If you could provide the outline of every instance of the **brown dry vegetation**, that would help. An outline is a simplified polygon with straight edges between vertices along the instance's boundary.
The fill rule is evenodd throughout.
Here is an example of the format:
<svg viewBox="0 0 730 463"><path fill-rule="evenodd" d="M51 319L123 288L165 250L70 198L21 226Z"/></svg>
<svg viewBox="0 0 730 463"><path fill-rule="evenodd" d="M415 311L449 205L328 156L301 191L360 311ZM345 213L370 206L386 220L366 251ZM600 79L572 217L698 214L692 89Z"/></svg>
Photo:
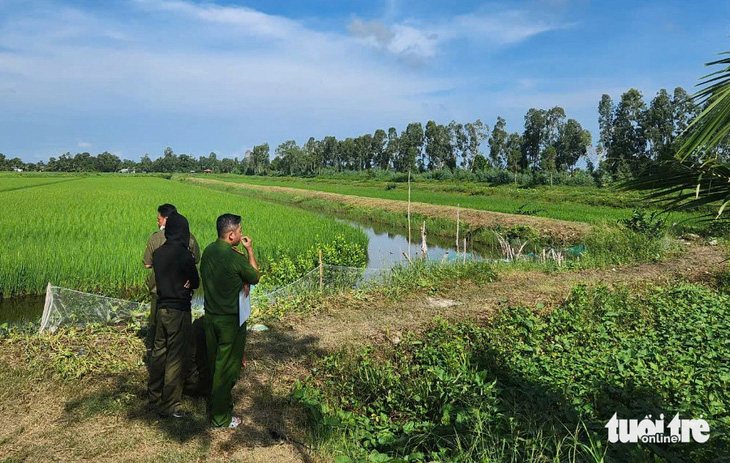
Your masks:
<svg viewBox="0 0 730 463"><path fill-rule="evenodd" d="M185 405L193 417L183 422L160 420L146 409L146 373L141 357L144 349L141 340L124 330L106 332L91 341L90 357L103 350L116 350L117 345L125 346L117 360L129 367L118 372L101 366L78 380L61 380L53 368L64 361L47 347L49 340L33 336L0 345L0 461L44 460L61 461L318 461L326 458L315 454L303 444L306 438L301 414L288 402L287 394L295 380L306 374L311 357L348 345L396 342L405 331L421 331L436 318L483 320L504 306L520 304L540 310L548 310L567 296L574 285L626 285L637 287L681 281L700 281L723 269L724 249L687 243L687 251L681 257L656 264L646 264L609 269L553 272L502 270L497 281L481 285L465 282L446 282L432 294L415 292L395 300L380 294L352 295L325 298L311 315L292 315L273 325L269 331L251 333L247 349L248 365L234 391L236 410L245 418L242 427L235 431L211 431L206 424L204 399L187 398Z"/></svg>

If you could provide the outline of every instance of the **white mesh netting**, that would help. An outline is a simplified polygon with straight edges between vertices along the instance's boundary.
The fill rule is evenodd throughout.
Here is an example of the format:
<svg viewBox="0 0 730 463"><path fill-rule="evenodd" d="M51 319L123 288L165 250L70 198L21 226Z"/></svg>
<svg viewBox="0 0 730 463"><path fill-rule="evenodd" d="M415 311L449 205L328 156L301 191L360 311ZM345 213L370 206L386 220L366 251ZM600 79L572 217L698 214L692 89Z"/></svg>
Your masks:
<svg viewBox="0 0 730 463"><path fill-rule="evenodd" d="M54 332L61 325L78 325L91 323L110 324L125 322L133 317L141 317L147 314L150 307L149 303L141 303L97 295L54 286L49 283L41 322L40 331ZM282 298L289 298L317 291L332 293L384 282L389 273L389 269L377 269L325 265L312 270L299 279L287 285L268 291L252 288L251 301L254 313L262 306L275 303ZM203 312L203 294L197 291L192 300L192 310L195 315Z"/></svg>
<svg viewBox="0 0 730 463"><path fill-rule="evenodd" d="M69 324L73 325L93 323L110 324L122 322L136 316L143 316L148 312L150 307L149 303L141 303L96 295L54 286L49 283L47 288L45 304L40 327L41 332L45 331L54 332L59 326Z"/></svg>

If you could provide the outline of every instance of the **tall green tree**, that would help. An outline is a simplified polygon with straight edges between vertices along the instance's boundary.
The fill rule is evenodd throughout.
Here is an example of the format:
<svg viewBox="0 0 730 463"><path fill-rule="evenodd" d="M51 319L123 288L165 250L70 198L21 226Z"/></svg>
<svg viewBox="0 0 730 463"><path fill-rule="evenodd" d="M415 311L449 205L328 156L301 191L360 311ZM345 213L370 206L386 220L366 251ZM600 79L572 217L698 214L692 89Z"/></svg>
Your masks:
<svg viewBox="0 0 730 463"><path fill-rule="evenodd" d="M521 170L525 170L531 167L537 167L545 138L547 123L547 115L545 110L533 108L530 108L524 118L524 130L522 136L522 149Z"/></svg>
<svg viewBox="0 0 730 463"><path fill-rule="evenodd" d="M305 169L303 159L304 155L303 151L294 140L288 140L278 145L275 151L275 159L278 170L287 175L295 175L304 173Z"/></svg>
<svg viewBox="0 0 730 463"><path fill-rule="evenodd" d="M339 161L340 156L339 153L339 143L337 139L333 136L326 136L322 141L322 155L324 162L324 166L334 168L340 168Z"/></svg>
<svg viewBox="0 0 730 463"><path fill-rule="evenodd" d="M382 169L388 169L390 160L386 154L387 133L382 129L377 129L373 134L371 150L373 154L373 159L374 165Z"/></svg>
<svg viewBox="0 0 730 463"><path fill-rule="evenodd" d="M506 145L506 159L507 167L514 175L515 184L517 184L517 174L522 171L523 161L523 148L524 142L519 133L515 132L509 135Z"/></svg>
<svg viewBox="0 0 730 463"><path fill-rule="evenodd" d="M398 170L397 163L398 154L400 151L400 138L397 130L395 127L391 127L388 129L388 133L385 151L385 158L387 158L388 162L394 169Z"/></svg>
<svg viewBox="0 0 730 463"><path fill-rule="evenodd" d="M355 139L357 154L357 162L356 166L357 170L367 170L371 168L373 164L374 152L373 154L372 135L370 134L363 134Z"/></svg>
<svg viewBox="0 0 730 463"><path fill-rule="evenodd" d="M490 161L494 167L498 168L506 165L507 153L507 146L509 135L505 130L506 122L500 115L498 117L489 139L489 157Z"/></svg>
<svg viewBox="0 0 730 463"><path fill-rule="evenodd" d="M251 163L254 173L258 175L264 173L269 166L270 162L270 149L268 143L263 143L263 144L254 146L252 150L251 157Z"/></svg>
<svg viewBox="0 0 730 463"><path fill-rule="evenodd" d="M675 132L677 138L684 132L685 132L690 122L696 118L700 112L699 107L693 98L681 87L676 87L673 92L672 103Z"/></svg>
<svg viewBox="0 0 730 463"><path fill-rule="evenodd" d="M149 155L150 154L145 153L145 154L140 160L139 165L139 169L143 172L152 172L153 164L153 163Z"/></svg>
<svg viewBox="0 0 730 463"><path fill-rule="evenodd" d="M178 171L184 172L199 171L199 164L197 160L193 157L187 154L182 154L178 156Z"/></svg>
<svg viewBox="0 0 730 463"><path fill-rule="evenodd" d="M610 149L613 136L613 126L615 107L610 96L604 93L599 103L598 111L599 115L598 121L599 123L599 140L598 145L602 148L604 152Z"/></svg>
<svg viewBox="0 0 730 463"><path fill-rule="evenodd" d="M726 210L730 200L730 163L721 155L728 150L730 129L730 56L730 52L723 52L723 58L707 63L708 66L717 66L721 68L702 78L700 84L701 89L693 96L694 104L704 109L692 120L683 134L684 140L675 156L658 164L650 173L632 182L628 182L625 187L652 190L647 198L663 205L666 210L678 210L713 204L717 206L715 217L729 220Z"/></svg>
<svg viewBox="0 0 730 463"><path fill-rule="evenodd" d="M95 165L93 169L100 172L115 172L120 169L122 163L119 157L105 151L102 153L97 155L95 161Z"/></svg>
<svg viewBox="0 0 730 463"><path fill-rule="evenodd" d="M562 171L567 170L572 170L579 159L587 154L587 150L591 143L591 136L589 131L583 129L579 122L574 119L569 119L565 124L561 124L555 145L556 151L556 156L555 161L557 169Z"/></svg>
<svg viewBox="0 0 730 463"><path fill-rule="evenodd" d="M446 128L446 135L449 139L448 144L449 151L444 159L444 164L450 167L460 164L462 168L466 168L470 163L470 159L468 142L469 142L467 130L465 125L452 120Z"/></svg>
<svg viewBox="0 0 730 463"><path fill-rule="evenodd" d="M553 177L556 170L556 165L557 151L554 146L551 145L546 148L541 155L541 166L540 166L542 170L549 173L550 183L551 187L553 184Z"/></svg>
<svg viewBox="0 0 730 463"><path fill-rule="evenodd" d="M646 105L639 90L632 88L625 92L616 108L613 122L612 137L610 146L607 150L607 160L609 170L614 173L626 167L633 173L638 173L648 159L646 152L646 137L643 122L645 118Z"/></svg>
<svg viewBox="0 0 730 463"><path fill-rule="evenodd" d="M464 130L466 137L466 144L464 164L463 167L472 170L480 170L484 167L478 168L474 164L477 156L481 156L483 159L483 154L481 152L481 146L484 141L488 139L489 135L489 127L479 119L475 121L464 124Z"/></svg>
<svg viewBox="0 0 730 463"><path fill-rule="evenodd" d="M675 128L675 119L673 103L671 97L665 89L661 89L652 100L642 122L643 128L647 143L648 151L648 156L650 160L655 160L666 157L672 154L674 148L673 144L676 133Z"/></svg>
<svg viewBox="0 0 730 463"><path fill-rule="evenodd" d="M400 172L407 172L416 168L416 161L421 158L421 154L424 144L424 133L422 124L419 122L408 123L405 131L401 132L398 156L395 163L396 170Z"/></svg>
<svg viewBox="0 0 730 463"><path fill-rule="evenodd" d="M428 164L423 168L432 169L437 169L445 167L452 169L456 167L456 159L454 147L452 144L453 138L449 127L438 124L431 120L427 122L424 134L425 152Z"/></svg>

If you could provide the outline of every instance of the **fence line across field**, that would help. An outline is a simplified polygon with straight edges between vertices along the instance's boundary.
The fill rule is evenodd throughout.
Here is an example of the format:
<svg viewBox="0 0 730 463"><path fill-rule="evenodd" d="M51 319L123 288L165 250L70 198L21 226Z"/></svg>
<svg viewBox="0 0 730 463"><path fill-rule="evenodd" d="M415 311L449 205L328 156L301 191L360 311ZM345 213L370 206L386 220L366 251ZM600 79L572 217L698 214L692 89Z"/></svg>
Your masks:
<svg viewBox="0 0 730 463"><path fill-rule="evenodd" d="M93 294L56 286L49 283L47 287L45 303L39 331L54 332L61 325L81 325L91 323L111 324L120 323L135 317L142 317L150 310L150 304L145 302L136 302ZM280 299L316 291L331 293L377 283L384 282L391 268L366 268L339 266L323 264L311 270L293 282L263 293L254 288L251 294L251 303L254 308L273 303ZM203 295L195 295L192 302L192 312L203 313Z"/></svg>
<svg viewBox="0 0 730 463"><path fill-rule="evenodd" d="M53 332L61 325L81 325L91 323L112 324L143 316L149 311L150 304L102 296L56 286L49 283L47 287L45 304L41 322L40 330ZM394 267L380 268L370 268L352 267L323 264L320 259L320 264L293 282L263 293L257 288L252 289L251 304L254 310L264 305L275 303L282 298L287 298L314 292L333 293L350 289L385 283ZM507 258L497 259L483 259L476 255L465 252L466 242L462 253L456 253L452 258L447 252L440 263L453 262L466 261L469 254L469 260L484 260L496 262L508 262L523 257L541 258L533 253L522 256L524 245L516 252L504 241L502 246L508 245L511 253L506 253ZM581 255L585 250L585 244L556 251L551 248L550 253L542 252L542 262L546 261L551 254L559 265L567 255ZM202 314L204 310L204 297L199 294L193 297L191 310L195 315ZM404 254L410 264L410 255Z"/></svg>

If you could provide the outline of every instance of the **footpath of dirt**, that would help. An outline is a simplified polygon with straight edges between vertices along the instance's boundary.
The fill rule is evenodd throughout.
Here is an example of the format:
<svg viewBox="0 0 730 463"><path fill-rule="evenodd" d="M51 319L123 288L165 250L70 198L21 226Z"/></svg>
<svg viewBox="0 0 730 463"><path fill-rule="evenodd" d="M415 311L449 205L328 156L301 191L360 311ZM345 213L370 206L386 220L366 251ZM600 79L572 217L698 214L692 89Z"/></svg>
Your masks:
<svg viewBox="0 0 730 463"><path fill-rule="evenodd" d="M459 212L459 219L476 227L493 228L497 226L508 228L518 225L529 226L533 228L542 236L550 236L561 242L569 243L576 242L592 228L589 224L523 215L502 213L475 209L461 208ZM285 187L255 185L244 183L227 182L212 179L196 178L191 178L187 181L203 184L214 184L230 186L247 189L311 197L344 204L356 207L375 208L404 213L408 207L406 201L364 197ZM416 202L411 202L411 212L431 217L437 217L456 220L458 207L438 205Z"/></svg>

